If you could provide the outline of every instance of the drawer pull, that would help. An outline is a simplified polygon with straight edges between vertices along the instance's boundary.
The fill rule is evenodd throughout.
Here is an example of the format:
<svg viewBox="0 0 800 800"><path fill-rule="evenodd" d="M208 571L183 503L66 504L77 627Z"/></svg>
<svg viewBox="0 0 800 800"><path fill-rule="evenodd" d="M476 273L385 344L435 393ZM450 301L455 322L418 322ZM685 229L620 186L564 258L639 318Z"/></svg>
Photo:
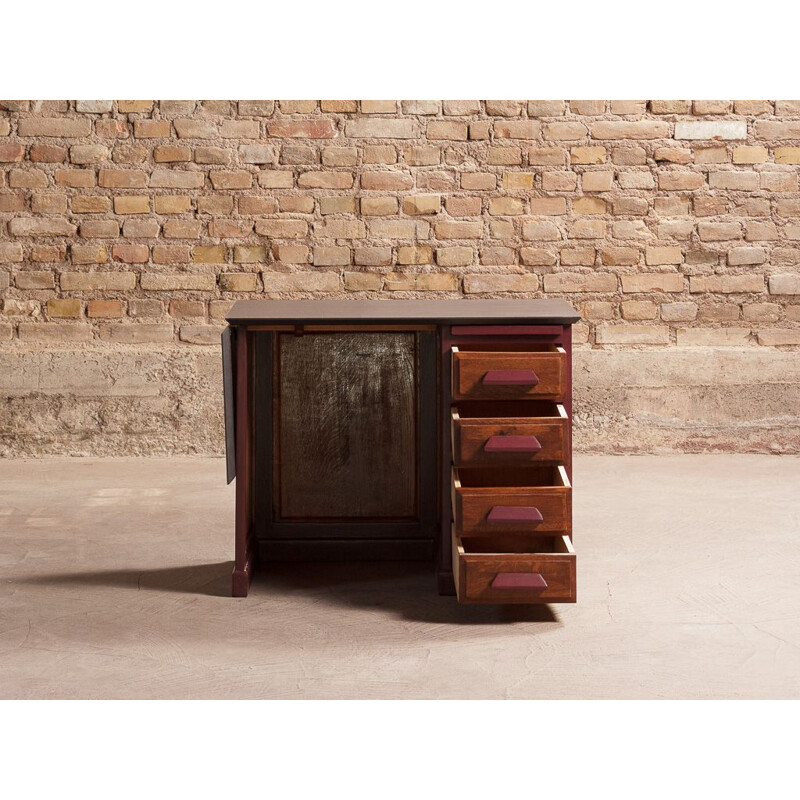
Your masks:
<svg viewBox="0 0 800 800"><path fill-rule="evenodd" d="M496 435L490 437L486 442L484 446L485 452L492 453L534 453L539 451L543 448L539 441L535 436L520 435Z"/></svg>
<svg viewBox="0 0 800 800"><path fill-rule="evenodd" d="M537 523L543 521L543 516L537 507L511 506L493 506L486 519L492 522L514 522Z"/></svg>
<svg viewBox="0 0 800 800"><path fill-rule="evenodd" d="M540 382L538 377L534 371L522 369L508 369L506 370L490 370L485 373L482 380L483 385L488 386L503 386L526 385L535 386Z"/></svg>
<svg viewBox="0 0 800 800"><path fill-rule="evenodd" d="M543 577L537 573L498 573L494 578L491 584L491 588L501 590L506 589L547 590L547 583Z"/></svg>

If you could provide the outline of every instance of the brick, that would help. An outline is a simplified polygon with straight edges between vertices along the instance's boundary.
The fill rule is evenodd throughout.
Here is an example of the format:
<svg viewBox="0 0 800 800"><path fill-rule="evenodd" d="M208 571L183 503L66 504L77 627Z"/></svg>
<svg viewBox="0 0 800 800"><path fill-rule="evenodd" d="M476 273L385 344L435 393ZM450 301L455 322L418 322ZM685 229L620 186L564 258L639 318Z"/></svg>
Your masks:
<svg viewBox="0 0 800 800"><path fill-rule="evenodd" d="M123 196L114 198L114 212L120 215L149 213L150 209L150 198L146 196Z"/></svg>
<svg viewBox="0 0 800 800"><path fill-rule="evenodd" d="M699 275L690 277L690 293L708 292L728 294L733 293L764 292L764 278L760 275L713 275L709 276Z"/></svg>
<svg viewBox="0 0 800 800"><path fill-rule="evenodd" d="M341 289L341 281L338 273L322 271L318 272L288 273L262 272L264 291L268 293L317 292L334 292Z"/></svg>
<svg viewBox="0 0 800 800"><path fill-rule="evenodd" d="M705 185L705 175L700 172L676 171L662 171L658 173L658 185L660 190L665 191L690 191L698 189Z"/></svg>
<svg viewBox="0 0 800 800"><path fill-rule="evenodd" d="M530 202L530 214L536 216L554 216L566 214L567 210L566 198L560 197L541 197L537 198L532 198Z"/></svg>
<svg viewBox="0 0 800 800"><path fill-rule="evenodd" d="M656 185L652 174L648 171L637 171L635 172L620 172L617 177L620 188L625 189L652 189Z"/></svg>
<svg viewBox="0 0 800 800"><path fill-rule="evenodd" d="M215 190L226 189L248 189L252 188L252 173L245 171L227 171L219 170L208 173L210 180ZM191 175L199 173L197 173L185 173ZM182 188L192 188L190 187L179 187ZM200 177L202 180L202 173Z"/></svg>
<svg viewBox="0 0 800 800"><path fill-rule="evenodd" d="M617 115L640 115L645 113L647 102L643 100L612 100L610 103L610 113Z"/></svg>
<svg viewBox="0 0 800 800"><path fill-rule="evenodd" d="M565 112L565 102L561 100L529 100L527 104L527 112L529 117L540 117L563 116Z"/></svg>
<svg viewBox="0 0 800 800"><path fill-rule="evenodd" d="M494 116L500 116L511 117L520 116L523 106L523 102L514 100L485 100L485 108L487 115Z"/></svg>
<svg viewBox="0 0 800 800"><path fill-rule="evenodd" d="M293 196L289 197L281 197L278 202L279 208L281 213L299 213L308 214L313 213L315 206L315 201L313 197L299 196Z"/></svg>
<svg viewBox="0 0 800 800"><path fill-rule="evenodd" d="M352 172L316 172L311 171L302 173L298 178L297 183L298 187L305 188L350 189L353 186L354 176Z"/></svg>
<svg viewBox="0 0 800 800"><path fill-rule="evenodd" d="M609 266L634 266L638 265L640 252L637 248L629 247L625 247L603 246L600 251L600 259L603 264ZM624 288L624 281L627 276L622 277Z"/></svg>
<svg viewBox="0 0 800 800"><path fill-rule="evenodd" d="M479 216L481 212L482 202L480 197L448 197L445 204L448 215L453 217L474 216Z"/></svg>
<svg viewBox="0 0 800 800"><path fill-rule="evenodd" d="M742 305L743 318L748 321L765 322L777 321L780 318L782 309L781 305L776 303L746 303Z"/></svg>
<svg viewBox="0 0 800 800"><path fill-rule="evenodd" d="M573 212L576 214L582 214L589 215L604 214L606 210L606 204L603 199L596 197L581 197L573 200L572 205Z"/></svg>
<svg viewBox="0 0 800 800"><path fill-rule="evenodd" d="M546 191L572 191L577 187L578 175L572 172L544 172L542 175L542 189Z"/></svg>
<svg viewBox="0 0 800 800"><path fill-rule="evenodd" d="M258 276L253 273L222 273L220 276L220 290L231 292L253 292L258 290Z"/></svg>
<svg viewBox="0 0 800 800"><path fill-rule="evenodd" d="M286 114L311 114L316 110L317 104L317 100L278 100L281 113Z"/></svg>
<svg viewBox="0 0 800 800"><path fill-rule="evenodd" d="M674 302L662 304L660 308L660 313L662 321L669 322L680 322L693 321L697 316L698 308L697 304L689 302Z"/></svg>
<svg viewBox="0 0 800 800"><path fill-rule="evenodd" d="M66 243L61 243L54 245L34 245L30 252L29 257L32 262L47 263L66 261L67 255L67 247Z"/></svg>
<svg viewBox="0 0 800 800"><path fill-rule="evenodd" d="M411 174L406 172L392 171L384 171L382 172L363 172L361 175L361 188L367 190L380 190L387 191L409 189L413 186L413 178Z"/></svg>
<svg viewBox="0 0 800 800"><path fill-rule="evenodd" d="M183 146L164 145L158 146L154 149L154 160L158 163L183 162L188 162L192 160L192 153L191 148Z"/></svg>
<svg viewBox="0 0 800 800"><path fill-rule="evenodd" d="M92 340L92 330L90 325L75 323L21 323L18 327L19 338L24 341L52 343L77 342L87 342Z"/></svg>
<svg viewBox="0 0 800 800"><path fill-rule="evenodd" d="M363 164L393 164L397 162L397 148L393 145L366 145L362 151Z"/></svg>
<svg viewBox="0 0 800 800"><path fill-rule="evenodd" d="M332 214L354 214L356 210L356 199L351 196L331 196L327 197L320 197L319 202L320 213L324 216ZM361 202L363 207L363 203L367 198L362 198Z"/></svg>
<svg viewBox="0 0 800 800"><path fill-rule="evenodd" d="M154 197L154 209L157 214L176 214L191 212L191 198L187 196L171 195L159 195Z"/></svg>
<svg viewBox="0 0 800 800"><path fill-rule="evenodd" d="M16 288L24 290L52 289L55 285L53 272L50 270L45 271L21 271L16 274L15 281Z"/></svg>
<svg viewBox="0 0 800 800"><path fill-rule="evenodd" d="M795 295L800 294L800 273L786 273L784 274L777 274L769 276L768 282L770 294L779 295Z"/></svg>
<svg viewBox="0 0 800 800"><path fill-rule="evenodd" d="M99 185L104 188L146 188L148 176L146 172L139 170L127 170L117 169L113 170L105 169L101 169L99 175Z"/></svg>
<svg viewBox="0 0 800 800"><path fill-rule="evenodd" d="M80 265L104 263L108 260L107 250L105 246L101 245L77 245L73 244L70 248L71 263L74 265Z"/></svg>
<svg viewBox="0 0 800 800"><path fill-rule="evenodd" d="M206 263L210 264L217 263L224 263L227 259L227 247L223 245L209 245L207 246L198 246L193 249L192 254L192 261L196 263Z"/></svg>
<svg viewBox="0 0 800 800"><path fill-rule="evenodd" d="M351 249L348 247L324 246L317 246L313 248L313 264L316 266L334 266L349 265L351 262Z"/></svg>
<svg viewBox="0 0 800 800"><path fill-rule="evenodd" d="M760 345L769 346L779 346L796 345L800 344L800 329L774 329L764 329L757 332L757 340Z"/></svg>
<svg viewBox="0 0 800 800"><path fill-rule="evenodd" d="M365 238L366 234L366 230L365 223L361 220L354 220L328 217L322 222L314 223L314 235L317 237L337 239L350 238Z"/></svg>
<svg viewBox="0 0 800 800"><path fill-rule="evenodd" d="M413 120L399 119L361 118L363 119L347 121L345 129L346 135L351 138L386 138L409 139L415 138L420 134L417 122Z"/></svg>
<svg viewBox="0 0 800 800"><path fill-rule="evenodd" d="M647 153L642 147L620 147L613 150L611 155L612 163L623 166L638 166L645 165L647 161ZM656 150L656 161L657 157L658 150Z"/></svg>
<svg viewBox="0 0 800 800"><path fill-rule="evenodd" d="M260 263L267 261L267 248L263 245L236 245L234 248L233 261L237 263Z"/></svg>
<svg viewBox="0 0 800 800"><path fill-rule="evenodd" d="M572 224L568 232L568 238L575 239L604 238L606 231L606 223L602 220L585 220L578 220Z"/></svg>
<svg viewBox="0 0 800 800"><path fill-rule="evenodd" d="M521 247L519 252L521 263L528 266L554 266L557 262L557 256L555 252L543 248L525 247Z"/></svg>
<svg viewBox="0 0 800 800"><path fill-rule="evenodd" d="M732 266L753 265L761 264L766 262L766 254L763 248L757 247L741 247L732 249L727 253L728 264Z"/></svg>
<svg viewBox="0 0 800 800"><path fill-rule="evenodd" d="M108 159L110 154L109 149L104 145L73 145L70 149L70 162L81 165L86 164L99 163Z"/></svg>
<svg viewBox="0 0 800 800"><path fill-rule="evenodd" d="M465 141L468 137L468 128L467 123L444 120L432 121L427 124L427 128L426 135L429 140L458 140Z"/></svg>
<svg viewBox="0 0 800 800"><path fill-rule="evenodd" d="M252 215L268 215L276 213L278 209L278 204L272 197L239 195L237 202L239 214ZM212 214L226 215L232 213L233 201L232 196L220 196L212 198L198 198L198 208L202 200L210 201L203 205L203 211ZM211 204L212 200L217 201Z"/></svg>
<svg viewBox="0 0 800 800"><path fill-rule="evenodd" d="M225 149L216 147L204 146L206 147L196 147L194 150L194 160L196 164L226 166L231 162L231 152Z"/></svg>
<svg viewBox="0 0 800 800"><path fill-rule="evenodd" d="M360 100L361 112L367 114L394 114L397 110L397 100Z"/></svg>
<svg viewBox="0 0 800 800"><path fill-rule="evenodd" d="M683 258L681 247L672 246L666 247L647 247L645 254L645 263L649 266L682 264Z"/></svg>
<svg viewBox="0 0 800 800"><path fill-rule="evenodd" d="M580 292L617 292L617 277L610 273L565 273L548 274L544 276L544 292L563 292L567 293Z"/></svg>
<svg viewBox="0 0 800 800"><path fill-rule="evenodd" d="M798 189L798 175L794 172L765 170L759 173L760 181L760 188L767 191L782 192L796 192Z"/></svg>
<svg viewBox="0 0 800 800"><path fill-rule="evenodd" d="M322 163L326 166L336 167L349 166L355 166L358 161L358 148L342 147L325 148L322 152Z"/></svg>
<svg viewBox="0 0 800 800"><path fill-rule="evenodd" d="M762 146L738 146L733 149L733 163L740 164L751 164L768 162L769 152L767 148ZM776 153L776 162L778 161Z"/></svg>
<svg viewBox="0 0 800 800"><path fill-rule="evenodd" d="M344 281L345 289L352 291L377 291L381 289L382 285L382 276L377 273L353 272L344 272Z"/></svg>
<svg viewBox="0 0 800 800"><path fill-rule="evenodd" d="M493 132L496 139L504 138L517 139L538 139L541 129L541 125L538 121L530 120L504 120L495 122L493 126ZM429 122L429 126L433 124Z"/></svg>
<svg viewBox="0 0 800 800"><path fill-rule="evenodd" d="M272 256L276 262L291 264L305 264L309 262L311 254L310 248L304 245L283 245L273 244L272 249Z"/></svg>
<svg viewBox="0 0 800 800"><path fill-rule="evenodd" d="M606 148L601 146L581 146L570 148L570 160L572 164L581 164L585 165L594 164L601 164L605 163L607 155Z"/></svg>
<svg viewBox="0 0 800 800"><path fill-rule="evenodd" d="M651 120L641 121L601 121L591 124L591 137L598 140L647 140L667 138L670 134L671 124L666 122Z"/></svg>
<svg viewBox="0 0 800 800"><path fill-rule="evenodd" d="M398 201L396 197L365 197L360 200L360 213L366 216L380 216L393 215L398 213Z"/></svg>
<svg viewBox="0 0 800 800"><path fill-rule="evenodd" d="M503 173L503 188L509 191L524 191L533 188L535 174L528 172L521 172L514 171Z"/></svg>
<svg viewBox="0 0 800 800"><path fill-rule="evenodd" d="M386 266L392 264L392 247L357 247L354 251L354 264L362 266Z"/></svg>
<svg viewBox="0 0 800 800"><path fill-rule="evenodd" d="M774 151L774 162L780 164L800 164L800 147L777 147Z"/></svg>
<svg viewBox="0 0 800 800"><path fill-rule="evenodd" d="M111 139L127 139L130 134L128 123L121 119L113 119L103 118L96 121L94 126L96 135L100 138Z"/></svg>
<svg viewBox="0 0 800 800"><path fill-rule="evenodd" d="M147 271L141 274L141 286L144 291L214 291L216 284L215 275L206 273L176 273L162 274Z"/></svg>
<svg viewBox="0 0 800 800"><path fill-rule="evenodd" d="M0 162L11 163L23 161L25 156L25 147L22 145L14 143L0 143Z"/></svg>
<svg viewBox="0 0 800 800"><path fill-rule="evenodd" d="M479 255L481 265L498 266L515 265L517 261L516 251L513 248L500 246L485 246L480 249Z"/></svg>
<svg viewBox="0 0 800 800"><path fill-rule="evenodd" d="M238 102L238 110L240 115L245 116L271 116L274 111L275 105L273 100L243 100Z"/></svg>
<svg viewBox="0 0 800 800"><path fill-rule="evenodd" d="M195 171L172 169L154 169L150 176L149 185L153 188L171 188L182 189L203 188L205 177L201 171ZM227 175L236 175L240 173L227 173L214 171L209 174L213 184L216 176ZM215 188L240 188L238 187L218 187L215 184Z"/></svg>
<svg viewBox="0 0 800 800"><path fill-rule="evenodd" d="M172 133L171 124L168 120L136 119L133 124L134 133L134 137L138 139L165 139L170 137Z"/></svg>
<svg viewBox="0 0 800 800"><path fill-rule="evenodd" d="M267 236L273 238L302 238L308 235L308 225L305 221L299 220L256 220L255 230L257 234Z"/></svg>
<svg viewBox="0 0 800 800"><path fill-rule="evenodd" d="M483 230L483 226L481 222L475 222L442 220L436 223L435 228L437 238L442 239L476 239L481 238Z"/></svg>
<svg viewBox="0 0 800 800"><path fill-rule="evenodd" d="M611 325L603 324L597 326L595 331L596 341L599 344L669 344L669 328L665 326L649 325Z"/></svg>
<svg viewBox="0 0 800 800"><path fill-rule="evenodd" d="M87 303L87 316L91 318L120 318L124 316L124 310L123 303L118 300L92 300Z"/></svg>
<svg viewBox="0 0 800 800"><path fill-rule="evenodd" d="M545 123L543 126L543 134L545 139L556 141L562 141L579 140L585 138L588 134L587 126L580 122L564 122L557 122Z"/></svg>
<svg viewBox="0 0 800 800"><path fill-rule="evenodd" d="M63 195L58 195L38 193L33 193L31 197L31 210L36 213L64 214L67 210L67 198Z"/></svg>
<svg viewBox="0 0 800 800"><path fill-rule="evenodd" d="M747 123L743 121L680 121L675 123L675 138L689 140L708 140L712 139L727 140L747 139Z"/></svg>
<svg viewBox="0 0 800 800"><path fill-rule="evenodd" d="M708 180L710 188L725 189L743 191L752 191L756 190L760 187L759 178L759 173L748 171L728 171L724 172L710 172Z"/></svg>
<svg viewBox="0 0 800 800"><path fill-rule="evenodd" d="M155 264L186 264L191 260L189 247L185 245L155 245L152 251L152 259Z"/></svg>
<svg viewBox="0 0 800 800"><path fill-rule="evenodd" d="M149 259L149 247L146 245L130 244L115 244L112 249L112 257L114 261L120 261L126 263L146 263Z"/></svg>
<svg viewBox="0 0 800 800"><path fill-rule="evenodd" d="M454 267L469 266L474 263L474 252L472 248L468 247L447 247L436 249L436 262L439 266L446 267Z"/></svg>
<svg viewBox="0 0 800 800"><path fill-rule="evenodd" d="M40 189L48 187L48 178L47 173L41 170L29 168L30 169L13 169L8 173L9 185L12 188Z"/></svg>
<svg viewBox="0 0 800 800"><path fill-rule="evenodd" d="M742 233L740 224L733 222L722 222L718 223L706 222L700 222L698 225L698 235L702 241L726 241L741 238Z"/></svg>
<svg viewBox="0 0 800 800"><path fill-rule="evenodd" d="M156 343L164 343L173 341L174 336L172 324L142 323L129 324L117 323L111 323L100 326L99 335L101 340L123 344Z"/></svg>
<svg viewBox="0 0 800 800"><path fill-rule="evenodd" d="M424 239L429 237L430 224L424 221L410 220L372 220L369 224L369 230L371 238L385 239Z"/></svg>
<svg viewBox="0 0 800 800"><path fill-rule="evenodd" d="M489 274L469 275L464 277L464 291L468 294L521 293L531 293L539 291L539 277L535 274L518 274L506 275Z"/></svg>
<svg viewBox="0 0 800 800"><path fill-rule="evenodd" d="M178 137L182 139L198 139L205 140L218 138L219 134L217 126L211 122L197 119L183 118L177 118L173 120L173 124Z"/></svg>
<svg viewBox="0 0 800 800"><path fill-rule="evenodd" d="M403 198L403 213L415 215L418 214L438 214L441 209L441 197L437 194L421 194Z"/></svg>
<svg viewBox="0 0 800 800"><path fill-rule="evenodd" d="M466 117L473 116L480 113L481 109L481 103L477 100L444 100L442 103L442 112L445 116L456 117ZM437 101L422 101L425 102L439 102ZM433 111L430 113L439 113Z"/></svg>
<svg viewBox="0 0 800 800"><path fill-rule="evenodd" d="M697 115L727 114L731 112L732 103L728 100L694 100L692 108L692 112Z"/></svg>
<svg viewBox="0 0 800 800"><path fill-rule="evenodd" d="M200 221L183 219L171 219L164 222L163 227L163 234L165 238L176 238L181 239L185 238L194 239L199 238L202 230L202 224ZM125 226L129 224L126 221Z"/></svg>
<svg viewBox="0 0 800 800"><path fill-rule="evenodd" d="M169 304L169 314L174 317L182 318L201 317L205 317L206 313L206 305L204 301L190 300L178 300L171 300Z"/></svg>
<svg viewBox="0 0 800 800"><path fill-rule="evenodd" d="M276 138L328 139L335 138L337 130L334 121L330 119L315 119L313 120L281 120L268 123L267 128L269 136Z"/></svg>
<svg viewBox="0 0 800 800"><path fill-rule="evenodd" d="M25 209L26 205L24 195L20 193L18 194L0 194L0 213L6 213L26 210Z"/></svg>
<svg viewBox="0 0 800 800"><path fill-rule="evenodd" d="M68 151L66 147L44 144L37 142L31 146L29 154L31 161L42 163L61 163L65 161L67 157Z"/></svg>
<svg viewBox="0 0 800 800"><path fill-rule="evenodd" d="M606 105L606 101L602 100L570 100L570 111L572 114L592 116L602 115L605 111Z"/></svg>
<svg viewBox="0 0 800 800"><path fill-rule="evenodd" d="M21 244L5 242L0 241L0 263L17 263L23 261L23 248Z"/></svg>
<svg viewBox="0 0 800 800"><path fill-rule="evenodd" d="M682 328L677 330L677 346L741 346L747 344L751 333L749 328L730 327L732 328Z"/></svg>
<svg viewBox="0 0 800 800"><path fill-rule="evenodd" d="M417 246L402 246L397 248L397 264L402 265L412 265L431 264L433 261L433 250L431 246L425 245L419 245Z"/></svg>
<svg viewBox="0 0 800 800"><path fill-rule="evenodd" d="M492 190L496 188L496 175L489 173L462 173L461 178L461 188L466 190L477 191L481 191Z"/></svg>
<svg viewBox="0 0 800 800"><path fill-rule="evenodd" d="M358 103L354 100L320 100L320 106L322 113L356 113L358 109Z"/></svg>
<svg viewBox="0 0 800 800"><path fill-rule="evenodd" d="M18 125L18 134L22 137L75 138L91 136L92 124L90 119L72 118L52 118L32 117L20 119Z"/></svg>
<svg viewBox="0 0 800 800"><path fill-rule="evenodd" d="M730 160L727 147L721 146L703 146L694 148L693 153L695 163L700 164L726 163Z"/></svg>
<svg viewBox="0 0 800 800"><path fill-rule="evenodd" d="M654 114L662 114L677 115L690 113L691 107L691 103L687 100L652 100L650 103L650 111Z"/></svg>
<svg viewBox="0 0 800 800"><path fill-rule="evenodd" d="M543 148L540 147L536 148L531 148L527 151L528 163L533 166L562 166L566 164L566 159L567 151L562 148L547 147Z"/></svg>
<svg viewBox="0 0 800 800"><path fill-rule="evenodd" d="M624 301L620 306L623 319L637 321L653 320L658 316L658 309L656 304L651 301Z"/></svg>
<svg viewBox="0 0 800 800"><path fill-rule="evenodd" d="M76 299L52 299L47 301L46 306L46 311L49 318L78 318L82 316L82 304L80 300Z"/></svg>
<svg viewBox="0 0 800 800"><path fill-rule="evenodd" d="M9 233L13 236L25 237L30 236L73 236L78 228L65 219L57 217L23 218L19 217L9 220L8 225Z"/></svg>
<svg viewBox="0 0 800 800"><path fill-rule="evenodd" d="M150 113L152 110L155 102L151 100L117 100L117 106L119 113Z"/></svg>

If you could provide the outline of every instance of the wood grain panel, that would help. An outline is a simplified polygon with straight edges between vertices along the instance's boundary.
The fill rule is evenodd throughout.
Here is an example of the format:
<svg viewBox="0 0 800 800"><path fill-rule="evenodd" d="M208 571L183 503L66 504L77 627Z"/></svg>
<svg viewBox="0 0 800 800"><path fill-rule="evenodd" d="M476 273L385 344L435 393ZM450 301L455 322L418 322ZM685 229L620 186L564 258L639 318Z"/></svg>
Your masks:
<svg viewBox="0 0 800 800"><path fill-rule="evenodd" d="M412 333L321 333L298 336L283 333L277 336L275 441L276 517L287 520L386 519L412 518L417 514L416 447L417 406L416 389L416 335Z"/></svg>
<svg viewBox="0 0 800 800"><path fill-rule="evenodd" d="M566 357L564 351L540 352L499 352L465 351L460 348L453 348L453 400L488 400L542 399L563 400L566 390L565 373ZM509 385L488 384L484 382L489 372L504 372L535 373L537 383Z"/></svg>

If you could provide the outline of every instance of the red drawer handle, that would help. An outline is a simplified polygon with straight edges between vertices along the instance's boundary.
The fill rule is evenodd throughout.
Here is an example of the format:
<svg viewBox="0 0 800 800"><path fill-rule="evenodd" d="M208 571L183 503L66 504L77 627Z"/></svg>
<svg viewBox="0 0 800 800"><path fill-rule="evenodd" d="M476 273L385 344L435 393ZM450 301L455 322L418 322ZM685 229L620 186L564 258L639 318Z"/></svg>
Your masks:
<svg viewBox="0 0 800 800"><path fill-rule="evenodd" d="M535 507L505 506L493 506L487 517L487 521L498 522L517 522L534 523L543 521L543 517L540 511Z"/></svg>
<svg viewBox="0 0 800 800"><path fill-rule="evenodd" d="M497 435L489 437L484 446L485 452L492 453L534 453L542 450L542 445L535 436L519 435Z"/></svg>
<svg viewBox="0 0 800 800"><path fill-rule="evenodd" d="M543 577L537 573L498 573L493 580L490 588L499 590L510 589L543 590L547 588L547 583Z"/></svg>
<svg viewBox="0 0 800 800"><path fill-rule="evenodd" d="M536 385L540 382L538 377L533 370L511 369L506 370L490 370L486 372L482 380L483 384L489 386Z"/></svg>

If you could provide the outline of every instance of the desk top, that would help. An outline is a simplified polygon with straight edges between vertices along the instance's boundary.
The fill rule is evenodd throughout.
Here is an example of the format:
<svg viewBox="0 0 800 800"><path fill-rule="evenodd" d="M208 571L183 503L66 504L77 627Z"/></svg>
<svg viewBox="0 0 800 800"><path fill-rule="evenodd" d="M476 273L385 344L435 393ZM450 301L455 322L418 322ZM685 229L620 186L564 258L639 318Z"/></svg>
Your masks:
<svg viewBox="0 0 800 800"><path fill-rule="evenodd" d="M336 322L355 324L392 323L437 323L460 324L495 322L503 324L542 324L571 325L580 319L579 315L566 301L559 299L537 299L391 300L348 300L327 299L323 300L240 300L235 303L226 319L232 325L282 324Z"/></svg>

